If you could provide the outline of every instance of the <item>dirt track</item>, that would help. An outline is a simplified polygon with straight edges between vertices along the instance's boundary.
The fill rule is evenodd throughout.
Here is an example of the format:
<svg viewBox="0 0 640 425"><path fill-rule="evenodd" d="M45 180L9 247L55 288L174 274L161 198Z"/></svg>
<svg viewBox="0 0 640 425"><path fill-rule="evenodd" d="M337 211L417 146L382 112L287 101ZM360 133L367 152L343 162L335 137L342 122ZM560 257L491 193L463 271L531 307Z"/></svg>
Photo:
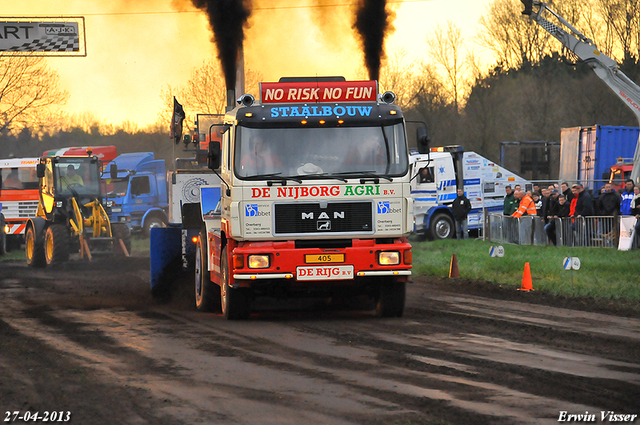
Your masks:
<svg viewBox="0 0 640 425"><path fill-rule="evenodd" d="M560 307L553 299L510 291L488 291L473 281L453 284L445 279L416 278L408 287L408 306L402 319L377 319L371 312L350 306L301 301L289 302L266 301L257 303L252 319L244 322L226 322L220 315L195 312L188 283L182 285L167 304L154 301L149 293L148 258L137 258L84 262L74 261L58 269L31 270L21 261L0 262L0 410L5 420L8 412L71 411L71 424L468 424L525 424L558 423L559 414L595 414L599 424L602 411L640 415L640 319Z"/></svg>

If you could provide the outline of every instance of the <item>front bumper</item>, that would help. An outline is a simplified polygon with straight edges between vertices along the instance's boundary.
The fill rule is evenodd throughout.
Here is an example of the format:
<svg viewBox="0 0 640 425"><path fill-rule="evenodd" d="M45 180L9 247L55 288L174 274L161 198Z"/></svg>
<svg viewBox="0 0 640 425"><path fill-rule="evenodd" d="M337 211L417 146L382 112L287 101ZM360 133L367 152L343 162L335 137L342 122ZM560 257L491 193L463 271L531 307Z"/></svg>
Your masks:
<svg viewBox="0 0 640 425"><path fill-rule="evenodd" d="M231 285L244 287L251 286L251 281L280 280L289 281L291 285L313 285L330 282L334 284L352 284L367 278L395 277L399 280L407 280L411 273L412 261L411 246L403 237L390 242L378 243L372 239L358 239L351 241L350 246L340 248L296 247L295 241L241 243L233 249L230 261L230 273L234 281ZM268 255L270 259L269 267L261 269L249 269L246 263L250 255ZM399 252L400 260L398 265L382 265L378 263L379 252ZM330 256L334 258L338 256L341 261L333 262L311 261L308 259Z"/></svg>

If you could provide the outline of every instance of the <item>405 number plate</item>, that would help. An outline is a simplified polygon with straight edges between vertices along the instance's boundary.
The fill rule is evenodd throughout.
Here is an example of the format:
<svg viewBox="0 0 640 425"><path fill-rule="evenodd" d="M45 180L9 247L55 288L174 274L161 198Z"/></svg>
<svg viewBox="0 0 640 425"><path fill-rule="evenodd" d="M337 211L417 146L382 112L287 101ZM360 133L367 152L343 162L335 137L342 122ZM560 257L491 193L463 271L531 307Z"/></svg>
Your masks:
<svg viewBox="0 0 640 425"><path fill-rule="evenodd" d="M343 263L345 260L345 254L341 253L336 253L332 254L305 254L305 263L308 264L333 263Z"/></svg>

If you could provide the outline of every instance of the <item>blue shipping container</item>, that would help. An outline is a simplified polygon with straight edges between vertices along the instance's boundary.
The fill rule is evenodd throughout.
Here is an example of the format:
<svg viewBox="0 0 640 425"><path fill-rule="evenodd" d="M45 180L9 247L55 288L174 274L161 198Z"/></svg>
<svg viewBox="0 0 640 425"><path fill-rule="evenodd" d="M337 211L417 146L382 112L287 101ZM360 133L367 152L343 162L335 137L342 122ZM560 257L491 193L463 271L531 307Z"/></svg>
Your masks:
<svg viewBox="0 0 640 425"><path fill-rule="evenodd" d="M559 179L563 181L584 183L586 187L595 191L604 185L602 178L604 173L608 174L611 166L616 164L618 158L633 158L640 133L640 129L636 127L594 125L596 126L565 128L561 129L561 155Z"/></svg>

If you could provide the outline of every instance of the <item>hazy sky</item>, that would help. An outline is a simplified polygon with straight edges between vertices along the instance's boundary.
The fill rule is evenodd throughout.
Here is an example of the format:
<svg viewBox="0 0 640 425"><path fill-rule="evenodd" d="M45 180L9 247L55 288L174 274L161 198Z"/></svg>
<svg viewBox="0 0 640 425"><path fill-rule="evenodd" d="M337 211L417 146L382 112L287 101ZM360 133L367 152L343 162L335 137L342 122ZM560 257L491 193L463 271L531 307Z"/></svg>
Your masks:
<svg viewBox="0 0 640 425"><path fill-rule="evenodd" d="M127 120L143 127L156 121L161 107L160 91L168 86L177 87L186 84L191 70L217 54L206 19L201 12L179 12L179 10L194 10L186 0L0 0L0 7L3 17L52 16L85 16L87 57L47 58L48 65L59 73L62 87L71 94L65 109L69 113L91 112L103 122L118 125ZM363 62L361 50L351 27L352 13L349 7L343 6L316 8L292 7L312 4L312 0L252 0L254 9L249 21L251 26L245 33L245 62L247 67L262 72L265 81L276 81L281 76L308 75L343 75L348 78L357 78L354 72ZM437 24L445 26L448 19L461 28L467 40L469 49L479 55L481 48L474 43L480 16L485 14L490 0L410 0L393 6L396 12L395 31L386 40L386 53L390 56L400 48L411 58L427 60L426 38ZM349 0L322 0L323 4L345 5Z"/></svg>

